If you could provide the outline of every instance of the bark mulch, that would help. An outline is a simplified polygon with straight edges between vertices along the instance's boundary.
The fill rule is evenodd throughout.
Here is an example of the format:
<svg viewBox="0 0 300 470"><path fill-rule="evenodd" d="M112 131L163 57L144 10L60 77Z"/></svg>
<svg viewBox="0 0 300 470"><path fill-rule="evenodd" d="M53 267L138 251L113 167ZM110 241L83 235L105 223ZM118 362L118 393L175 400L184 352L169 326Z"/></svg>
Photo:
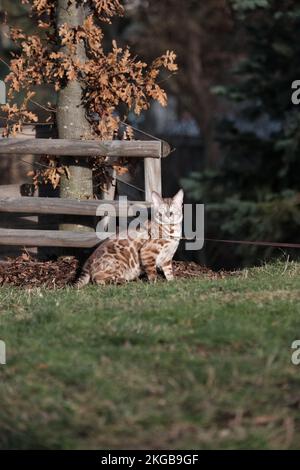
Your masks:
<svg viewBox="0 0 300 470"><path fill-rule="evenodd" d="M26 253L19 257L0 262L0 286L12 286L30 288L39 287L56 288L60 288L73 284L78 274L79 268L78 260L74 257L61 257L54 261L41 261L33 258ZM235 273L216 272L193 262L173 261L175 278L195 278L218 279Z"/></svg>

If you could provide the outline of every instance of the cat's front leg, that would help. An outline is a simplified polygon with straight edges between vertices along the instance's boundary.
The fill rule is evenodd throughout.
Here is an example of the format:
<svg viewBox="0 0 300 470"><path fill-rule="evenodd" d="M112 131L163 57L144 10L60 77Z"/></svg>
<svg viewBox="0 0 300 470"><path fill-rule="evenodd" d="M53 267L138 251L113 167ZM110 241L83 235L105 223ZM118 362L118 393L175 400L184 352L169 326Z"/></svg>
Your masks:
<svg viewBox="0 0 300 470"><path fill-rule="evenodd" d="M170 281L174 279L174 275L173 270L172 260L171 260L164 263L160 266L164 274L167 281Z"/></svg>
<svg viewBox="0 0 300 470"><path fill-rule="evenodd" d="M156 260L157 254L152 252L152 250L148 247L144 247L141 249L140 256L142 265L145 272L150 282L156 282L157 278L158 278L156 266Z"/></svg>

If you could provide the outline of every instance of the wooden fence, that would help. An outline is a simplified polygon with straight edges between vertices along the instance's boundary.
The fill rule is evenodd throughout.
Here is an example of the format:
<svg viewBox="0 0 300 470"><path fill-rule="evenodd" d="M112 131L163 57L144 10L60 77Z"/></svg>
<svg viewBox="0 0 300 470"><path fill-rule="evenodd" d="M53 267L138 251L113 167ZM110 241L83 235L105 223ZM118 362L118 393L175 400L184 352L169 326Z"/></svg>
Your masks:
<svg viewBox="0 0 300 470"><path fill-rule="evenodd" d="M142 158L144 162L145 192L145 201L128 201L128 209L132 204L150 207L151 193L154 190L161 194L162 187L161 176L161 159L169 155L170 147L166 142L158 141L101 141L34 138L26 137L24 138L0 138L0 158L18 158L18 155L39 155L44 154L62 156L71 155L78 158L101 155L109 158L110 163L121 157L132 158ZM117 215L114 209L112 215L124 216L125 206L116 201L102 200L77 200L46 197L31 197L25 196L5 197L0 185L0 213L20 215L24 214L29 215L36 214L49 215L96 216L96 211L104 203L107 214L107 204L111 204L112 207L118 209ZM40 230L37 222L37 229L16 228L0 228L0 245L39 247L81 247L91 248L100 242L95 232L77 232L53 230Z"/></svg>

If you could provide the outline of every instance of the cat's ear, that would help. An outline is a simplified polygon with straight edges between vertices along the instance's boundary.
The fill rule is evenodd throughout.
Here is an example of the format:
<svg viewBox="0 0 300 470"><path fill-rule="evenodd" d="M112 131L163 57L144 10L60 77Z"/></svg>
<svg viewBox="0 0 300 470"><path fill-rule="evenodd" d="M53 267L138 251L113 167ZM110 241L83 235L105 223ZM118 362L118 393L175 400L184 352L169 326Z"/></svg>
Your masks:
<svg viewBox="0 0 300 470"><path fill-rule="evenodd" d="M177 194L173 197L173 204L178 205L176 206L180 206L184 203L183 202L184 193L182 189L180 189Z"/></svg>
<svg viewBox="0 0 300 470"><path fill-rule="evenodd" d="M152 196L152 201L154 205L154 206L158 207L159 206L163 203L163 199L162 198L156 191L152 191L151 198Z"/></svg>

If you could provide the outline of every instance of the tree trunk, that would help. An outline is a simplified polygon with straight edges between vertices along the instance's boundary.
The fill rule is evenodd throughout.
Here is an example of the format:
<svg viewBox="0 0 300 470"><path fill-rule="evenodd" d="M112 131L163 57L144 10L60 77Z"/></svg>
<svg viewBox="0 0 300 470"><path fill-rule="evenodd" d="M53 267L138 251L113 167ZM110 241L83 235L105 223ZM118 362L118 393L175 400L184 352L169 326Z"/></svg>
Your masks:
<svg viewBox="0 0 300 470"><path fill-rule="evenodd" d="M84 107L82 105L82 89L79 81L69 81L65 87L59 91L57 111L57 122L59 138L66 139L76 139L90 135L90 126L86 118ZM60 197L65 198L85 199L93 196L92 170L89 168L88 161L85 162L81 159L78 161L70 156L61 159L62 163L68 167L69 171L70 177L63 176L61 180L60 189ZM72 27L76 27L82 24L85 16L84 7L77 4L76 0L58 0L57 17L57 28L65 23ZM92 230L88 225L81 225L74 223L65 223L60 225L60 229L81 231ZM76 52L76 58L82 61L86 61L86 56L84 44L80 43L77 47Z"/></svg>
<svg viewBox="0 0 300 470"><path fill-rule="evenodd" d="M201 58L201 36L199 30L199 25L193 21L189 21L189 35L187 39L188 52L187 67L189 81L195 97L195 110L194 115L199 123L204 145L205 159L205 166L208 168L215 168L218 163L220 155L220 151L219 146L215 139L214 130L214 121L216 109L215 100L210 90L210 82L205 76L203 69Z"/></svg>

